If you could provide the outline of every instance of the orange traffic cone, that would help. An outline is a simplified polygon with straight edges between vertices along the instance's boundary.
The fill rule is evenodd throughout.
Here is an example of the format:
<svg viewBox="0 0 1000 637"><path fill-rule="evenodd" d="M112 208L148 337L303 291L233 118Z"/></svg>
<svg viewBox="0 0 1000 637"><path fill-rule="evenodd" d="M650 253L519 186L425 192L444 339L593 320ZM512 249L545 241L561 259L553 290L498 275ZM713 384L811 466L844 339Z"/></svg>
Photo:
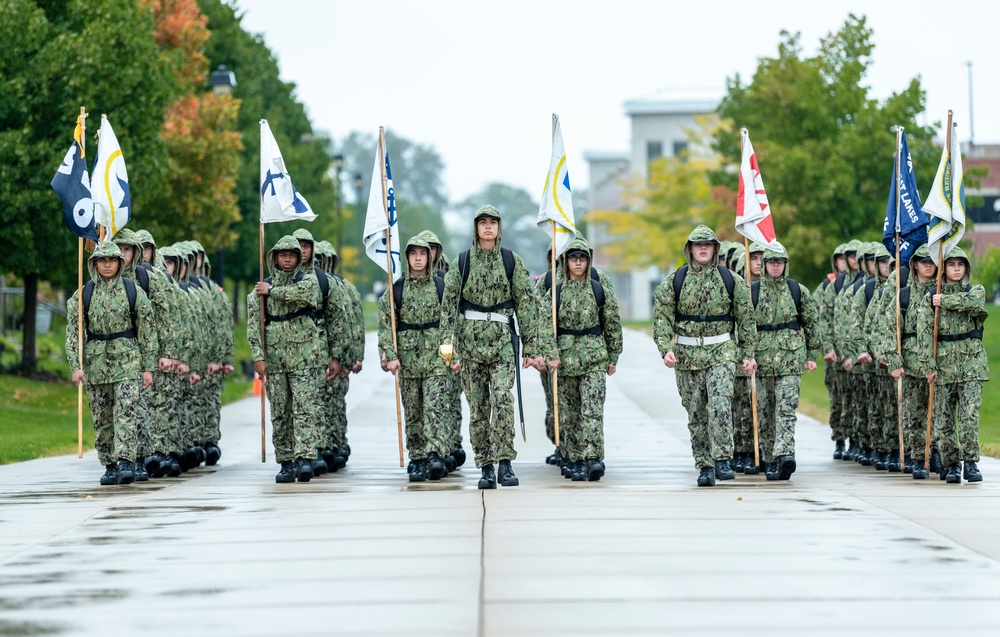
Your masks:
<svg viewBox="0 0 1000 637"><path fill-rule="evenodd" d="M252 392L254 396L260 396L262 392L261 380L259 376L255 371L253 383Z"/></svg>

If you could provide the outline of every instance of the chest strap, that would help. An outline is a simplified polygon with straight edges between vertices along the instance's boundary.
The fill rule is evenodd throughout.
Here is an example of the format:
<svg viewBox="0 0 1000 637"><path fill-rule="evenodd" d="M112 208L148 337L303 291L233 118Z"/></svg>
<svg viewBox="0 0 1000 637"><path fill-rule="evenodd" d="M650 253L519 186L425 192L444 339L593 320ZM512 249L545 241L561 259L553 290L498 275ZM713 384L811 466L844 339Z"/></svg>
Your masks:
<svg viewBox="0 0 1000 637"><path fill-rule="evenodd" d="M983 332L981 329L975 329L964 333L944 335L939 334L938 339L941 342L953 342L974 339L982 340Z"/></svg>
<svg viewBox="0 0 1000 637"><path fill-rule="evenodd" d="M557 328L557 336L565 334L574 336L597 335L603 335L603 330L600 324L589 328L576 330L565 328Z"/></svg>
<svg viewBox="0 0 1000 637"><path fill-rule="evenodd" d="M757 325L757 331L762 332L784 330L800 330L801 326L797 320L784 323L768 324Z"/></svg>
<svg viewBox="0 0 1000 637"><path fill-rule="evenodd" d="M397 333L400 332L412 330L424 330L436 328L440 327L440 320L426 323L413 324L402 322L397 323L396 329Z"/></svg>
<svg viewBox="0 0 1000 637"><path fill-rule="evenodd" d="M265 324L269 324L272 322L283 322L292 320L299 317L306 316L316 319L313 309L301 309L291 313L278 315L266 314L265 317Z"/></svg>

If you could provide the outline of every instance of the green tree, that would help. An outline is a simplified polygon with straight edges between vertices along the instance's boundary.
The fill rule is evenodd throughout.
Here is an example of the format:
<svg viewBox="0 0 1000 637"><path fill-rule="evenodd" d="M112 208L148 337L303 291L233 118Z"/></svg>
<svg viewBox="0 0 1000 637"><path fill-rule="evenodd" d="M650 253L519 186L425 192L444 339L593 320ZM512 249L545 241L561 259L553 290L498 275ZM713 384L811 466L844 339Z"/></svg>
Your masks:
<svg viewBox="0 0 1000 637"><path fill-rule="evenodd" d="M153 37L154 22L150 10L140 8L135 0L0 0L0 100L0 248L0 268L24 278L25 308L22 369L29 374L35 369L34 304L40 278L65 287L76 287L77 240L64 226L61 203L48 185L68 146L81 105L91 112L88 129L88 154L97 150L92 134L98 129L100 112L109 114L128 164L134 209L139 210L162 188L166 151L159 137L166 107L178 89Z"/></svg>
<svg viewBox="0 0 1000 637"><path fill-rule="evenodd" d="M456 205L455 209L461 220L456 229L454 242L455 252L467 250L472 242L474 234L473 221L475 214L482 205L491 204L499 210L503 218L502 231L502 245L518 253L529 270L535 274L546 270L545 255L551 241L536 225L539 205L528 192L521 188L501 183L494 182L489 184L481 191L468 197Z"/></svg>
<svg viewBox="0 0 1000 637"><path fill-rule="evenodd" d="M797 277L810 284L817 281L827 272L832 248L850 238L880 239L891 181L897 125L905 128L919 184L928 189L936 170L939 151L931 144L935 126L919 126L916 119L925 111L925 93L918 78L910 79L903 90L892 94L880 102L870 97L866 78L874 48L872 33L864 18L851 14L838 32L822 37L817 55L803 57L799 34L783 32L776 57L761 59L750 83L745 84L738 75L727 82L727 92L718 110L730 128L716 137L715 149L723 159L722 167L711 176L716 186L737 190L733 170L740 164L739 126L749 130L767 191L779 240L788 248Z"/></svg>

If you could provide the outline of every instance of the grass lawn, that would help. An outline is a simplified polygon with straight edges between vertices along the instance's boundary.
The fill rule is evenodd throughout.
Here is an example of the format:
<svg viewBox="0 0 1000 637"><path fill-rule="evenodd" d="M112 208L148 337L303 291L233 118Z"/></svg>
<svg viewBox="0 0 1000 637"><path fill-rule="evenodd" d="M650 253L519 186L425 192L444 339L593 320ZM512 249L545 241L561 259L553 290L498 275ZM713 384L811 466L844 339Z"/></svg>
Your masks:
<svg viewBox="0 0 1000 637"><path fill-rule="evenodd" d="M997 376L1000 371L1000 307L993 305L986 305L991 315L985 325L983 342L989 359L992 380L984 384L983 393L983 402L980 412L980 442L983 454L1000 458L1000 392L996 388L996 383L1000 380ZM829 403L828 396L823 380L823 364L821 360L818 367L814 372L804 375L802 380L799 411L826 423L829 416Z"/></svg>

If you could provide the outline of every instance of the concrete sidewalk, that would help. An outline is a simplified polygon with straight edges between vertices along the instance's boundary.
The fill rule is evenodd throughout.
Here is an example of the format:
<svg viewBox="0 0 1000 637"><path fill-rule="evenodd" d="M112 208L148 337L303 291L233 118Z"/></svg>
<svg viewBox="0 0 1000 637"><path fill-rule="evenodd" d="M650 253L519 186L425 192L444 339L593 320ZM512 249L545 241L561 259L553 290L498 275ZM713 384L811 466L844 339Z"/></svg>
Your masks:
<svg viewBox="0 0 1000 637"><path fill-rule="evenodd" d="M984 484L959 486L880 472L832 459L828 429L802 416L797 433L798 470L789 484L741 475L712 489L697 489L684 415L671 372L664 367L649 336L628 331L618 373L609 380L606 418L608 475L598 483L571 483L541 461L551 450L542 428L543 400L536 372L523 372L528 443L517 440L520 487L479 492L473 462L440 483L409 484L398 462L393 384L378 368L370 337L366 371L353 378L349 398L352 456L348 469L303 484L275 485L273 453L260 463L260 403L253 398L224 408L220 466L138 485L100 488L97 456L60 457L0 467L0 634L103 635L123 629L138 635L286 635L324 633L339 635L842 635L846 634L927 635L973 630L988 636L1000 627L1000 461L983 459Z"/></svg>

